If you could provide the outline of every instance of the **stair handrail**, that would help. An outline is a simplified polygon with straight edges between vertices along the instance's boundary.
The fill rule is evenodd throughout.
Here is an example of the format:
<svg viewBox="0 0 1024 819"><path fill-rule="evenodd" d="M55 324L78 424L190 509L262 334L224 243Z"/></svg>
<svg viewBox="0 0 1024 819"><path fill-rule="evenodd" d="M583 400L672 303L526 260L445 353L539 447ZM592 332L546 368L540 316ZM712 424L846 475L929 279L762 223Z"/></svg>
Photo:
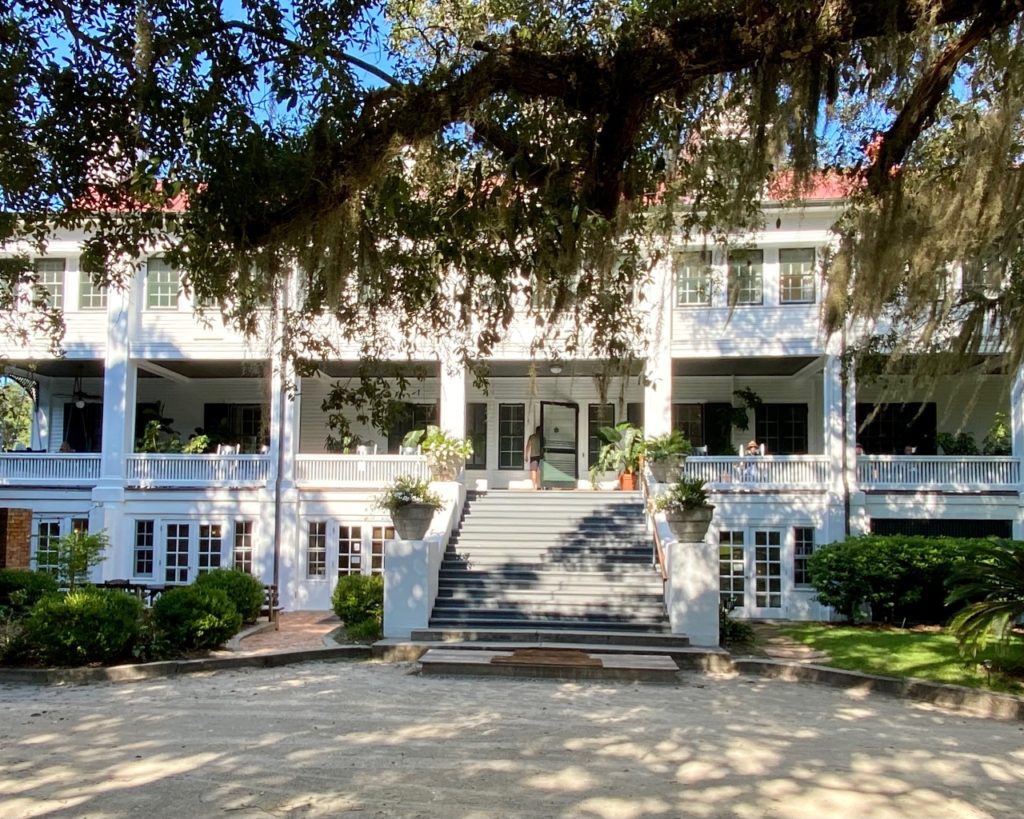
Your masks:
<svg viewBox="0 0 1024 819"><path fill-rule="evenodd" d="M645 512L645 518L653 534L655 559L663 582L668 582L667 560L665 552L656 523L653 518L653 501L649 484L649 471L645 466L641 473L641 480L642 494Z"/></svg>

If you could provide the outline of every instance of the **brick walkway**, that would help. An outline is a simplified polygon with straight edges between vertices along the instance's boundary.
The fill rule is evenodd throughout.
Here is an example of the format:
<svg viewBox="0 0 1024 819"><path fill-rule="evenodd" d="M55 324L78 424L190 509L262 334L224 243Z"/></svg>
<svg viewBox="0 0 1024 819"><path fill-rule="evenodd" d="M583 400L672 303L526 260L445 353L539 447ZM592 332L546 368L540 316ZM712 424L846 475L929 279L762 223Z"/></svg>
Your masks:
<svg viewBox="0 0 1024 819"><path fill-rule="evenodd" d="M789 660L804 663L828 663L830 659L828 654L801 643L782 633L784 623L778 622L762 622L751 624L755 634L757 648L766 656L772 659Z"/></svg>
<svg viewBox="0 0 1024 819"><path fill-rule="evenodd" d="M280 629L276 631L272 628L241 640L240 651L247 653L261 653L274 651L319 648L323 647L323 638L340 625L340 621L332 612L316 611L298 611L294 612L281 612L280 617Z"/></svg>

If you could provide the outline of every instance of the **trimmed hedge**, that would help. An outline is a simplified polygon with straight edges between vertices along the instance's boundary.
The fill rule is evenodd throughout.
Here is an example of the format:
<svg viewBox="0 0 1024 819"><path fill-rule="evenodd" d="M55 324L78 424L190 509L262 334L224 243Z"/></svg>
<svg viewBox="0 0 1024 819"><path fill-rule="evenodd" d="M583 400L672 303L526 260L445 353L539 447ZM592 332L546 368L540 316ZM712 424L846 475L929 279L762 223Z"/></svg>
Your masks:
<svg viewBox="0 0 1024 819"><path fill-rule="evenodd" d="M244 623L256 623L263 604L264 596L263 584L256 578L240 570L218 569L199 576L194 583L200 588L219 589L225 592L241 616Z"/></svg>
<svg viewBox="0 0 1024 819"><path fill-rule="evenodd" d="M221 645L240 630L242 623L242 617L226 593L220 588L204 588L195 584L166 590L158 599L152 609L153 622L163 635L171 649L179 650L213 649Z"/></svg>
<svg viewBox="0 0 1024 819"><path fill-rule="evenodd" d="M56 594L45 597L35 605L25 622L24 637L31 651L44 662L60 665L77 665L96 662L111 663L129 657L139 631L143 608L141 601L135 597L122 591L86 587L66 594Z"/></svg>
<svg viewBox="0 0 1024 819"><path fill-rule="evenodd" d="M24 569L0 569L0 606L9 607L16 613L29 610L41 599L45 596L56 592L58 587L56 579L49 573Z"/></svg>
<svg viewBox="0 0 1024 819"><path fill-rule="evenodd" d="M378 626L382 623L383 605L383 577L379 575L350 575L340 577L332 596L332 607L347 628L357 626L367 621L375 622Z"/></svg>
<svg viewBox="0 0 1024 819"><path fill-rule="evenodd" d="M887 623L944 623L953 612L945 606L946 584L955 567L968 557L978 539L934 538L919 536L892 536L866 535L821 547L808 560L809 579L817 592L817 599L851 620L857 619L865 605L870 606L872 620Z"/></svg>

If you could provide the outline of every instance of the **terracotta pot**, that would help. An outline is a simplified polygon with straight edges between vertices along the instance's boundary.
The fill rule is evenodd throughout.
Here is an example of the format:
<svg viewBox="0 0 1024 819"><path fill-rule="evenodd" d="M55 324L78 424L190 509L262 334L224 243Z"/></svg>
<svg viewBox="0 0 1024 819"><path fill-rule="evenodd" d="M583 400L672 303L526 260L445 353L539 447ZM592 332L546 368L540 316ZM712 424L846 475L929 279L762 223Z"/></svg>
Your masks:
<svg viewBox="0 0 1024 819"><path fill-rule="evenodd" d="M434 513L433 507L426 503L410 503L395 510L391 516L398 537L405 540L421 540L429 529Z"/></svg>
<svg viewBox="0 0 1024 819"><path fill-rule="evenodd" d="M624 472L619 475L619 489L625 491L634 491L637 487L637 474Z"/></svg>
<svg viewBox="0 0 1024 819"><path fill-rule="evenodd" d="M713 516L714 506L706 506L700 508L684 510L666 511L666 520L674 536L681 542L703 542L709 528Z"/></svg>

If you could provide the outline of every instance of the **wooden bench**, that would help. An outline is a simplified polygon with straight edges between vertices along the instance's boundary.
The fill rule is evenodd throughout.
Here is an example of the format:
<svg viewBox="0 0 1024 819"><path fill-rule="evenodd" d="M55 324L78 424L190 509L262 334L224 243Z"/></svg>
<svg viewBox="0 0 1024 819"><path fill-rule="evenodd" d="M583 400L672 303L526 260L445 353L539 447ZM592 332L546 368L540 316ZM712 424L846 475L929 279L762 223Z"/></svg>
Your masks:
<svg viewBox="0 0 1024 819"><path fill-rule="evenodd" d="M264 594L264 601L259 616L266 617L268 621L274 624L275 630L279 630L279 616L282 609L279 600L279 591L277 586L273 584L268 584L263 586Z"/></svg>

